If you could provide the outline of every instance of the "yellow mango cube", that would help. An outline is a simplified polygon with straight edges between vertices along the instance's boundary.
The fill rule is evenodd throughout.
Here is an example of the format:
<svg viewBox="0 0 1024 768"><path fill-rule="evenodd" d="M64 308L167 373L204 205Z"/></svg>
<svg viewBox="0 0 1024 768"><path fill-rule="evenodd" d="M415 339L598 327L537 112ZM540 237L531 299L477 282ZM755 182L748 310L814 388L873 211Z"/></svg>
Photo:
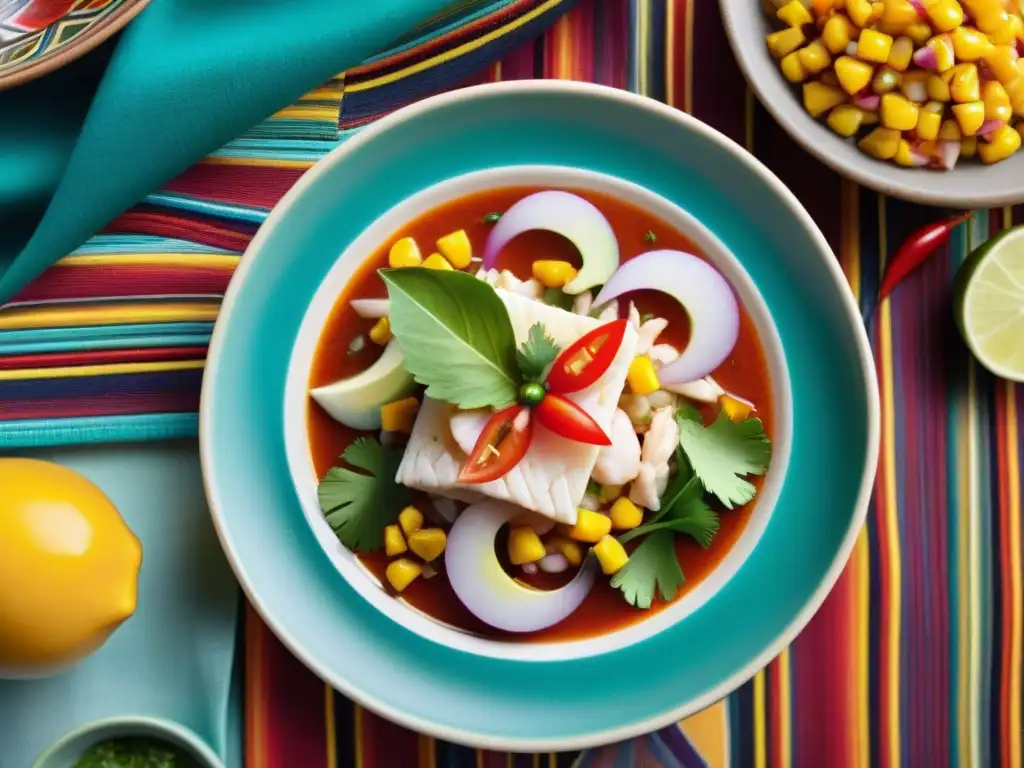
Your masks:
<svg viewBox="0 0 1024 768"><path fill-rule="evenodd" d="M407 551L407 545L400 529L398 525L390 525L385 527L384 534L385 554L390 557L394 557Z"/></svg>
<svg viewBox="0 0 1024 768"><path fill-rule="evenodd" d="M446 545L446 534L441 528L428 528L416 531L408 536L408 545L412 552L426 562L432 562L444 552Z"/></svg>
<svg viewBox="0 0 1024 768"><path fill-rule="evenodd" d="M881 97L880 116L882 125L886 128L890 128L900 131L907 131L913 129L917 124L919 110L917 106L901 95L888 93Z"/></svg>
<svg viewBox="0 0 1024 768"><path fill-rule="evenodd" d="M447 260L451 265L458 269L464 269L470 265L472 257L472 247L465 229L459 229L440 238L436 243L438 250Z"/></svg>
<svg viewBox="0 0 1024 768"><path fill-rule="evenodd" d="M863 29L858 39L857 55L861 60L886 64L894 41L892 37L872 29Z"/></svg>
<svg viewBox="0 0 1024 768"><path fill-rule="evenodd" d="M398 515L399 524L406 535L411 535L422 528L424 521L424 516L415 506L406 506Z"/></svg>
<svg viewBox="0 0 1024 768"><path fill-rule="evenodd" d="M513 565L520 565L539 561L547 554L546 549L539 536L533 528L527 525L515 526L510 528L508 542L508 552L510 560Z"/></svg>
<svg viewBox="0 0 1024 768"><path fill-rule="evenodd" d="M381 406L381 414L382 430L392 432L411 433L420 404L416 397L409 397Z"/></svg>
<svg viewBox="0 0 1024 768"><path fill-rule="evenodd" d="M753 410L752 404L737 397L727 394L720 396L720 403L722 410L731 421L742 421L750 416Z"/></svg>
<svg viewBox="0 0 1024 768"><path fill-rule="evenodd" d="M422 266L426 268L445 271L446 270L450 271L453 270L453 266L444 256L439 253L433 253L424 260Z"/></svg>
<svg viewBox="0 0 1024 768"><path fill-rule="evenodd" d="M984 164L991 164L1006 159L1019 150L1022 142L1020 133L1006 124L996 130L991 136L989 141L979 143L977 149L979 157Z"/></svg>
<svg viewBox="0 0 1024 768"><path fill-rule="evenodd" d="M411 237L404 237L395 242L391 247L389 251L388 263L390 268L398 268L415 266L419 266L422 262L422 258L416 241Z"/></svg>
<svg viewBox="0 0 1024 768"><path fill-rule="evenodd" d="M627 382L632 393L636 395L645 395L650 394L660 389L660 383L651 358L644 354L633 359L629 366L627 374Z"/></svg>
<svg viewBox="0 0 1024 768"><path fill-rule="evenodd" d="M801 46L806 42L806 37L803 31L800 27L791 27L769 34L766 38L769 49L774 56L780 59L784 56L792 52Z"/></svg>
<svg viewBox="0 0 1024 768"><path fill-rule="evenodd" d="M586 543L595 543L611 531L612 523L611 518L598 512L580 507L578 511L577 522L566 530L566 535L574 540Z"/></svg>
<svg viewBox="0 0 1024 768"><path fill-rule="evenodd" d="M871 81L874 71L871 65L850 56L841 56L835 62L834 69L842 89L849 94L855 94L867 87ZM844 100L841 93L837 93L833 88L816 89L809 95L808 88L814 84L809 83L804 86L804 106L812 115L817 116ZM813 111L808 102L818 109Z"/></svg>
<svg viewBox="0 0 1024 768"><path fill-rule="evenodd" d="M612 575L626 565L629 559L625 549L619 541L609 535L604 535L595 545L593 549L604 575Z"/></svg>
<svg viewBox="0 0 1024 768"><path fill-rule="evenodd" d="M422 566L414 561L404 558L400 558L389 563L385 571L385 577L395 591L401 593L414 581L422 574Z"/></svg>

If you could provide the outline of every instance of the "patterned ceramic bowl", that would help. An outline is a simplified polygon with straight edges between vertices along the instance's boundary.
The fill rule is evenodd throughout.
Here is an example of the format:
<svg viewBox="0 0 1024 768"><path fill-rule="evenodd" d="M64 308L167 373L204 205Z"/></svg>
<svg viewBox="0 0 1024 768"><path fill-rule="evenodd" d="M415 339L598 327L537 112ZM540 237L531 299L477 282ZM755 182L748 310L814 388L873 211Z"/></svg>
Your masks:
<svg viewBox="0 0 1024 768"><path fill-rule="evenodd" d="M19 85L65 65L93 49L121 29L144 8L149 0L0 0L0 90Z"/></svg>

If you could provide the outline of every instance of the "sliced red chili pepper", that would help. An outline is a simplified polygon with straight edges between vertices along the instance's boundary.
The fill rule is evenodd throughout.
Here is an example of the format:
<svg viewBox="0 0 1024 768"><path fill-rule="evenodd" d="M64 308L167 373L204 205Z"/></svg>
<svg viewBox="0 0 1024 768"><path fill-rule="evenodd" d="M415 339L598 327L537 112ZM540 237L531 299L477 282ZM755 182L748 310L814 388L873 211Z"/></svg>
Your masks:
<svg viewBox="0 0 1024 768"><path fill-rule="evenodd" d="M475 445L472 453L461 470L458 479L459 483L486 483L504 476L520 461L527 452L532 439L533 423L530 412L524 405L514 405L495 414L489 419Z"/></svg>
<svg viewBox="0 0 1024 768"><path fill-rule="evenodd" d="M879 301L888 295L915 269L926 261L949 237L955 227L970 217L973 212L967 212L950 219L925 225L910 235L889 259L885 271L879 292Z"/></svg>
<svg viewBox="0 0 1024 768"><path fill-rule="evenodd" d="M618 320L601 326L586 334L563 351L556 359L551 368L546 380L549 392L556 394L568 394L582 390L596 382L609 368L616 356L623 340L628 324L628 320Z"/></svg>
<svg viewBox="0 0 1024 768"><path fill-rule="evenodd" d="M611 441L599 424L583 409L574 402L559 395L549 393L533 411L537 421L549 430L566 438L579 442L597 445L610 445Z"/></svg>

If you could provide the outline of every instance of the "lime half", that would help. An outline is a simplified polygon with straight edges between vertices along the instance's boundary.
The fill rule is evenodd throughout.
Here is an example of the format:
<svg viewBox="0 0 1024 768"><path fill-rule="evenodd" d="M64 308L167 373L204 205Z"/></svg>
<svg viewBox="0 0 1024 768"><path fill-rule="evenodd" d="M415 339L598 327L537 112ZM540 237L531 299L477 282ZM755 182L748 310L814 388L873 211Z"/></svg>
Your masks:
<svg viewBox="0 0 1024 768"><path fill-rule="evenodd" d="M954 282L954 307L959 328L968 346L980 362L994 374L1013 381L1024 381L1024 226L1018 226L1002 232L973 251L958 269Z"/></svg>

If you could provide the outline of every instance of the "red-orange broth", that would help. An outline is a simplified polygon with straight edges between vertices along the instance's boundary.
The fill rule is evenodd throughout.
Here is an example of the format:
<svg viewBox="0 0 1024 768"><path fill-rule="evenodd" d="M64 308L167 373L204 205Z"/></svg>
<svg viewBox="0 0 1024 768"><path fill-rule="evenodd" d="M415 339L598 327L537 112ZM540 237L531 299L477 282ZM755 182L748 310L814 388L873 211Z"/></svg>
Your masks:
<svg viewBox="0 0 1024 768"><path fill-rule="evenodd" d="M375 321L360 318L348 304L353 298L384 298L387 292L375 270L386 266L390 244L405 236L413 237L427 256L437 239L454 230L465 229L477 255L482 252L491 225L484 222L487 213L504 211L521 198L542 188L521 187L490 190L453 200L418 217L394 233L368 259L340 295L319 340L309 388L321 386L366 369L383 349L369 342L358 354L348 354L352 339L369 331ZM649 611L628 606L619 591L610 587L608 577L601 577L581 607L559 624L533 634L519 635L496 630L475 618L456 597L442 571L434 579L417 579L401 594L404 600L437 620L476 633L506 640L531 641L575 640L608 633L644 619L672 604L657 599ZM617 237L623 262L654 248L678 249L700 254L692 241L646 212L613 197L589 191L572 190L595 205L609 221ZM764 351L748 313L742 309L739 340L731 356L712 374L723 387L755 403L768 435L772 435L772 399ZM718 565L742 533L756 501L736 510L721 510L721 527L711 546L705 550L689 537L678 536L676 548L687 581L676 599L695 587ZM534 259L563 259L579 266L580 258L573 245L558 235L534 230L518 236L503 249L496 267L509 269L522 279L530 277L530 265ZM310 399L308 420L312 455L318 476L323 476L358 433L336 422ZM661 293L643 291L626 296L622 310L633 300L640 311L669 319L668 327L657 340L682 348L688 339L688 317L675 301ZM560 575L538 574L528 579L531 584L548 589L563 585L575 570ZM385 586L384 571L389 559L381 553L359 557ZM644 239L649 230L656 235L656 246ZM763 478L751 478L760 490ZM704 415L713 418L713 408ZM416 503L430 503L420 497Z"/></svg>

